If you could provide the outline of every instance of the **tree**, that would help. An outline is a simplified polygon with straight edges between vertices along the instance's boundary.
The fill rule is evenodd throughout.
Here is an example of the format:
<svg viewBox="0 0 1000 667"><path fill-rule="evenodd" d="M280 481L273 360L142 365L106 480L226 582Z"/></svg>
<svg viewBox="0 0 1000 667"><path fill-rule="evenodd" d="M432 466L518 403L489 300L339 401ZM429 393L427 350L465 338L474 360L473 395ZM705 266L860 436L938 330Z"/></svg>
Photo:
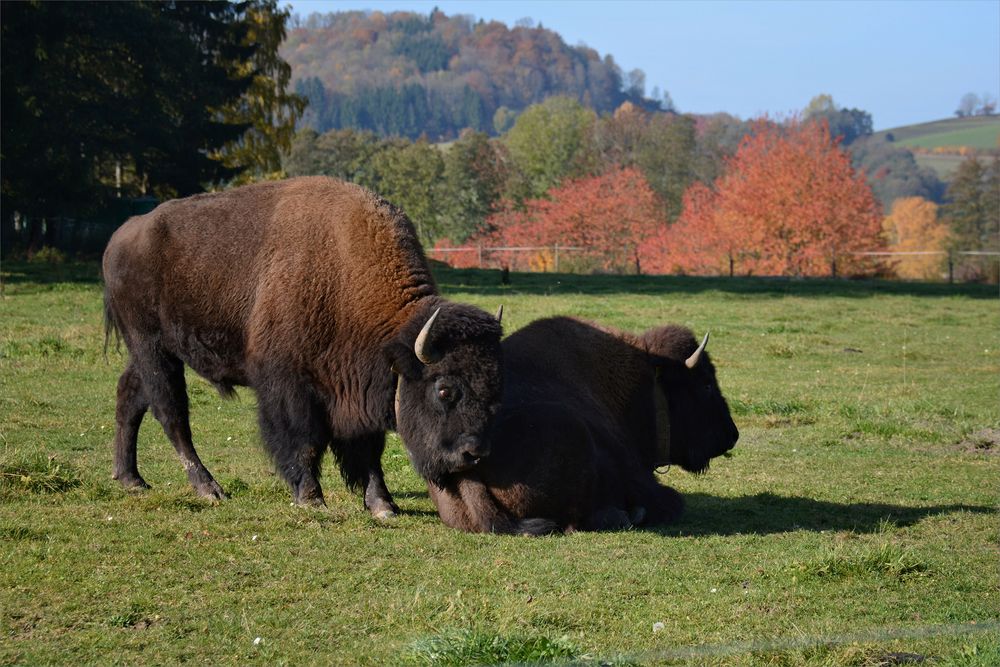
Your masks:
<svg viewBox="0 0 1000 667"><path fill-rule="evenodd" d="M571 180L549 191L546 198L527 200L522 211L508 206L494 214L489 221L494 230L482 239L492 245L515 246L569 246L584 249L582 263L577 253L571 256L578 259L563 260L562 269L573 262L580 268L589 263L591 268L622 273L642 272L653 259L647 252L653 247L644 243L662 224L656 196L639 170L635 167L612 170L602 175ZM555 268L555 252L547 249L536 252L530 259L532 268L548 270ZM510 266L515 258L508 256L502 259Z"/></svg>
<svg viewBox="0 0 1000 667"><path fill-rule="evenodd" d="M244 134L217 152L215 157L228 167L242 170L236 182L247 182L261 178L280 176L282 151L287 151L290 147L297 119L301 117L307 102L305 98L288 92L292 68L279 57L278 50L286 35L285 28L290 12L289 8L277 9L277 0L252 0L246 8L246 21L248 28L244 41L245 45L256 47L252 58L232 63L232 68L240 76L252 77L250 88L242 97L223 108L221 114L230 124L250 126Z"/></svg>
<svg viewBox="0 0 1000 667"><path fill-rule="evenodd" d="M381 195L404 211L416 227L420 241L430 248L434 245L434 240L443 234L437 214L440 209L438 188L444 168L443 160L439 150L423 140L412 143L401 143L378 152L373 159L375 169L378 175L378 183L371 187Z"/></svg>
<svg viewBox="0 0 1000 667"><path fill-rule="evenodd" d="M942 209L951 230L954 248L961 251L981 251L1000 252L1000 161L1000 156L996 156L990 164L985 164L973 155L961 163L948 189L948 201ZM997 280L997 257L979 257L963 263L964 278Z"/></svg>
<svg viewBox="0 0 1000 667"><path fill-rule="evenodd" d="M725 171L711 190L699 185L685 197L685 207L664 241L668 253L666 269L693 273L713 272L712 267L725 266L731 258L741 274L810 276L829 275L834 265L844 274L866 270L866 263L850 254L856 251L882 248L880 208L863 176L852 168L849 157L830 136L826 123L791 122L782 127L761 119L743 141L735 156L727 161Z"/></svg>
<svg viewBox="0 0 1000 667"><path fill-rule="evenodd" d="M954 114L959 117L966 117L974 115L975 111L979 107L980 103L979 97L975 94L970 92L963 95Z"/></svg>
<svg viewBox="0 0 1000 667"><path fill-rule="evenodd" d="M258 80L255 59L265 48L250 40L250 9L266 10L269 3L175 2L86 3L22 2L3 7L2 40L2 169L4 222L15 212L39 218L86 213L112 197L151 192L161 197L190 194L230 180L246 167L215 159L225 147L240 139L252 124L249 118L226 118L222 110L238 107Z"/></svg>
<svg viewBox="0 0 1000 667"><path fill-rule="evenodd" d="M909 197L895 200L891 213L883 220L883 228L888 244L888 250L895 252L940 252L940 255L920 255L904 256L895 261L895 273L902 278L923 280L940 278L946 259L944 252L948 248L949 230L943 220L939 219L937 204L919 197Z"/></svg>
<svg viewBox="0 0 1000 667"><path fill-rule="evenodd" d="M851 144L858 138L871 135L873 131L873 122L870 114L858 109L838 108L830 95L822 94L813 98L807 106L803 113L803 119L808 121L817 122L824 120L828 123L831 136L840 139L841 143L846 146Z"/></svg>
<svg viewBox="0 0 1000 667"><path fill-rule="evenodd" d="M862 170L867 176L869 183L886 212L890 210L893 202L897 199L905 197L919 197L937 202L943 201L945 187L934 171L929 168L919 166L912 152L880 137L868 136L855 141L849 149L855 169Z"/></svg>
<svg viewBox="0 0 1000 667"><path fill-rule="evenodd" d="M595 114L576 101L566 97L553 97L540 104L530 107L520 114L511 130L502 138L509 151L521 184L514 196L518 199L542 197L550 189L567 177L579 177L589 172L592 167L591 137Z"/></svg>
<svg viewBox="0 0 1000 667"><path fill-rule="evenodd" d="M441 232L454 242L462 243L471 236L484 230L486 219L500 198L506 181L506 166L486 133L467 131L444 154L444 167L442 180L440 184L440 204L439 225Z"/></svg>

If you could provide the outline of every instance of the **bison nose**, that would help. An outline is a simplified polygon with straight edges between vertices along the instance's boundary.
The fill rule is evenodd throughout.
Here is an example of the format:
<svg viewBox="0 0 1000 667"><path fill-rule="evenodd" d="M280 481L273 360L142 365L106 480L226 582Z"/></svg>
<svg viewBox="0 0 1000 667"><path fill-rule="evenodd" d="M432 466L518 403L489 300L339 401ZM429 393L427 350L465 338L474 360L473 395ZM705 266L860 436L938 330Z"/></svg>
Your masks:
<svg viewBox="0 0 1000 667"><path fill-rule="evenodd" d="M466 463L470 465L475 465L481 459L489 455L491 450L489 444L484 440L476 436L470 435L465 435L459 438L457 445L457 450L462 456Z"/></svg>

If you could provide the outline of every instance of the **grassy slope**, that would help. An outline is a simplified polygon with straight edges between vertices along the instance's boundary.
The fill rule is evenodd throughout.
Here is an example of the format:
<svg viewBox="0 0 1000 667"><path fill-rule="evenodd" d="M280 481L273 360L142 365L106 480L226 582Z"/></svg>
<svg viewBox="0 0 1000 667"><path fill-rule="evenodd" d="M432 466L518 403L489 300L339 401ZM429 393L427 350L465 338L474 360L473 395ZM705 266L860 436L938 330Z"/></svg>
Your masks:
<svg viewBox="0 0 1000 667"><path fill-rule="evenodd" d="M889 129L876 133L877 137L892 133L895 142L907 147L932 149L942 147L966 146L979 150L994 150L1000 147L1000 116L989 117L954 118Z"/></svg>
<svg viewBox="0 0 1000 667"><path fill-rule="evenodd" d="M661 532L639 531L534 539L459 534L442 526L394 436L384 458L388 481L406 515L387 525L376 525L327 465L328 510L296 509L257 445L252 391L224 403L198 378L189 378L194 428L202 457L233 497L216 507L193 498L173 452L156 423L147 417L140 440L140 467L155 489L131 496L109 480L115 381L122 357L101 358L100 289L96 281L53 282L13 269L0 310L0 663L369 663L483 661L583 654L643 663L754 664L863 664L897 650L936 656L941 664L992 664L1000 660L997 505L1000 458L973 434L1000 427L1000 314L994 288L869 283L513 275L514 286L501 289L495 272L444 272L441 283L448 296L492 310L502 300L508 332L538 317L567 312L635 331L665 321L713 331L711 350L743 434L734 455L698 478L672 469L665 479L686 494L689 509L679 524ZM503 652L520 638L528 653ZM95 268L66 270L76 280Z"/></svg>

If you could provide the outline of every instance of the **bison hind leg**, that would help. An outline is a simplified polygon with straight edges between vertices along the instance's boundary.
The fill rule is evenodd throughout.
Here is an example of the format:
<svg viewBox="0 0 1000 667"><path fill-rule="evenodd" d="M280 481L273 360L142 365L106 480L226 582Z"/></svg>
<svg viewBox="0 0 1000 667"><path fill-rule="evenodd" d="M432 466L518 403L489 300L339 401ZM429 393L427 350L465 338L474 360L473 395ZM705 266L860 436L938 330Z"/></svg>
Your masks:
<svg viewBox="0 0 1000 667"><path fill-rule="evenodd" d="M140 375L134 361L130 359L118 382L116 410L116 428L114 440L114 453L113 476L126 489L143 489L150 488L137 469L137 444L139 428L149 405Z"/></svg>

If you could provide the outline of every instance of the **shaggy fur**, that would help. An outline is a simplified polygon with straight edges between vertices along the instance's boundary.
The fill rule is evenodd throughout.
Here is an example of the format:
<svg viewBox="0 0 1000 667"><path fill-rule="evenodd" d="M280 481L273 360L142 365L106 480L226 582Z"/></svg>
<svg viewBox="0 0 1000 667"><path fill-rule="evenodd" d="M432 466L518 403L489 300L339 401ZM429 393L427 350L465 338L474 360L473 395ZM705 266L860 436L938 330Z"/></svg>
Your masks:
<svg viewBox="0 0 1000 667"><path fill-rule="evenodd" d="M638 337L568 318L553 318L534 322L503 341L505 387L502 407L491 433L492 454L472 470L457 472L428 485L443 522L463 531L538 534L555 531L616 529L636 525L659 525L675 519L683 509L679 493L658 483L653 473L656 466L674 463L694 473L707 469L710 459L732 449L739 435L718 385L713 365L705 352L696 368L688 369L683 362L698 348L691 331L677 326L657 327Z"/></svg>
<svg viewBox="0 0 1000 667"><path fill-rule="evenodd" d="M417 363L412 348L418 331L437 308L443 309L432 332L436 346L445 352L438 365L477 390L466 397L462 417L445 421L440 412L403 400L412 421L409 444L418 465L426 455L438 469L458 469L466 464L460 441L483 432L500 391L499 324L487 313L440 299L412 225L400 210L360 187L322 176L263 183L164 203L149 214L132 218L114 234L103 257L107 330L119 332L131 354L118 386L114 477L127 487L146 487L136 464L136 436L145 411L151 408L176 449L195 489L203 496L222 498L225 494L200 461L192 444L183 371L185 363L228 396L236 385L251 386L258 395L260 428L265 446L299 503L323 503L319 477L322 454L329 445L349 486L364 490L365 505L377 516L396 511L384 483L380 463L385 431L396 427L393 407L396 384L391 365L401 357ZM434 368L421 367L423 385L437 377Z"/></svg>

